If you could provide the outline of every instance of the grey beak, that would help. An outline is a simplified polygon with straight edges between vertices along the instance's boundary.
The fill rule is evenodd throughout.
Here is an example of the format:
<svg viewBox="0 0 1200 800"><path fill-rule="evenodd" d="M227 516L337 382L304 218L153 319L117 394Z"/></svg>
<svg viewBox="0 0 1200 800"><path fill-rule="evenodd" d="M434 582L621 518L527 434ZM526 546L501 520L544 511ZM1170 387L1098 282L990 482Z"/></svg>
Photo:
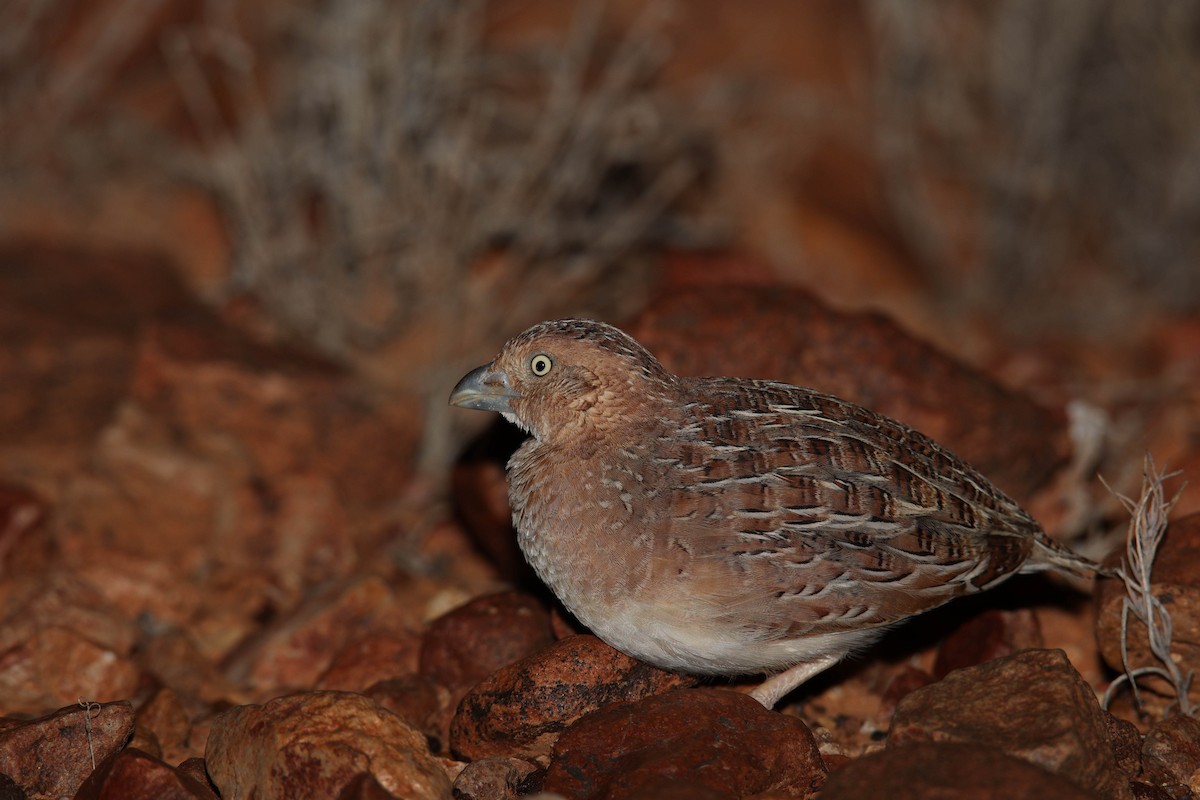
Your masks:
<svg viewBox="0 0 1200 800"><path fill-rule="evenodd" d="M511 389L507 375L501 371L492 371L493 364L486 364L473 370L463 377L454 388L448 401L451 405L471 409L502 412L511 412L510 400L520 396Z"/></svg>

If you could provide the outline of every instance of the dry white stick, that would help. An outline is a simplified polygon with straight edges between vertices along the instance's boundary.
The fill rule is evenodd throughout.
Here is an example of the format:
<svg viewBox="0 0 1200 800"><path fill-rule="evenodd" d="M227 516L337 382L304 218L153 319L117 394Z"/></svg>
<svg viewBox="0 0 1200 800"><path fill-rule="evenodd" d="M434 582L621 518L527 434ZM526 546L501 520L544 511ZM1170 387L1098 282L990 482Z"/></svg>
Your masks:
<svg viewBox="0 0 1200 800"><path fill-rule="evenodd" d="M1143 707L1138 680L1145 675L1159 675L1172 686L1180 713L1191 716L1197 711L1188 694L1193 675L1191 670L1184 673L1172 655L1173 628L1170 614L1153 591L1152 578L1153 564L1167 528L1169 514L1179 497L1183 487L1168 501L1165 496L1163 484L1178 473L1163 473L1148 454L1144 466L1141 496L1136 502L1124 495L1114 492L1131 514L1130 530L1127 536L1125 562L1120 571L1126 593L1122 600L1121 654L1123 674L1113 681L1104 695L1104 706L1108 705L1117 690L1126 683L1131 686L1137 707ZM1128 659L1128 623L1131 614L1145 625L1152 654L1163 666L1147 666L1131 669Z"/></svg>

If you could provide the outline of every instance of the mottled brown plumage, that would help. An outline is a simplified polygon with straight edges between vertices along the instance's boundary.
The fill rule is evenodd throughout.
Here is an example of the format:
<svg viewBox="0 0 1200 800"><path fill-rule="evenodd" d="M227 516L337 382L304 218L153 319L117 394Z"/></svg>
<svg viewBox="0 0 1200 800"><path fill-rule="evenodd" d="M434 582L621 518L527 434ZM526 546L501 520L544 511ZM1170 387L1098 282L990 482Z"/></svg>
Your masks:
<svg viewBox="0 0 1200 800"><path fill-rule="evenodd" d="M971 467L920 433L859 406L808 389L767 381L673 376L635 341L612 326L580 319L540 323L507 343L496 360L464 377L450 398L455 405L499 412L532 434L509 463L509 492L520 546L537 573L581 622L621 651L668 669L704 674L777 673L754 692L769 707L790 689L876 637L885 627L965 594L988 589L1016 573L1052 569L1086 573L1094 565L1049 540L1033 519Z"/></svg>

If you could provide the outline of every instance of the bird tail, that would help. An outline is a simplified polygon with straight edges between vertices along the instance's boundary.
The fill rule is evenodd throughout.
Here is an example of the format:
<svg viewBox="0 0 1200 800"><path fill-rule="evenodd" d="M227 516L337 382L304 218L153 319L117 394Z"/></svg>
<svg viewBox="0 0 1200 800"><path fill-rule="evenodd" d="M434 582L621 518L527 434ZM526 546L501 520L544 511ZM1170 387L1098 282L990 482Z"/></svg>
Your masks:
<svg viewBox="0 0 1200 800"><path fill-rule="evenodd" d="M1050 570L1064 572L1082 579L1087 579L1095 576L1104 577L1114 577L1119 574L1117 570L1104 567L1093 561L1046 537L1042 536L1036 540L1035 549L1022 567L1021 572L1036 572Z"/></svg>

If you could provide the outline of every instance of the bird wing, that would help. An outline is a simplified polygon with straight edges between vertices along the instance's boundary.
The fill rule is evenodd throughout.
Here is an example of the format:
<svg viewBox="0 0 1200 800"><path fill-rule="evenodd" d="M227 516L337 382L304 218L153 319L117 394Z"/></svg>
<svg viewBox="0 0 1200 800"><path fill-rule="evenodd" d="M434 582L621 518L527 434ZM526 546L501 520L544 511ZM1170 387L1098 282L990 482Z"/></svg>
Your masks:
<svg viewBox="0 0 1200 800"><path fill-rule="evenodd" d="M699 380L684 411L687 424L664 433L654 447L664 482L673 485L663 546L689 551L692 590L712 600L714 611L738 619L761 638L780 638L885 625L942 604L952 597L986 589L1020 569L1041 533L1036 523L974 470L924 436L904 426L833 397L766 381Z"/></svg>

